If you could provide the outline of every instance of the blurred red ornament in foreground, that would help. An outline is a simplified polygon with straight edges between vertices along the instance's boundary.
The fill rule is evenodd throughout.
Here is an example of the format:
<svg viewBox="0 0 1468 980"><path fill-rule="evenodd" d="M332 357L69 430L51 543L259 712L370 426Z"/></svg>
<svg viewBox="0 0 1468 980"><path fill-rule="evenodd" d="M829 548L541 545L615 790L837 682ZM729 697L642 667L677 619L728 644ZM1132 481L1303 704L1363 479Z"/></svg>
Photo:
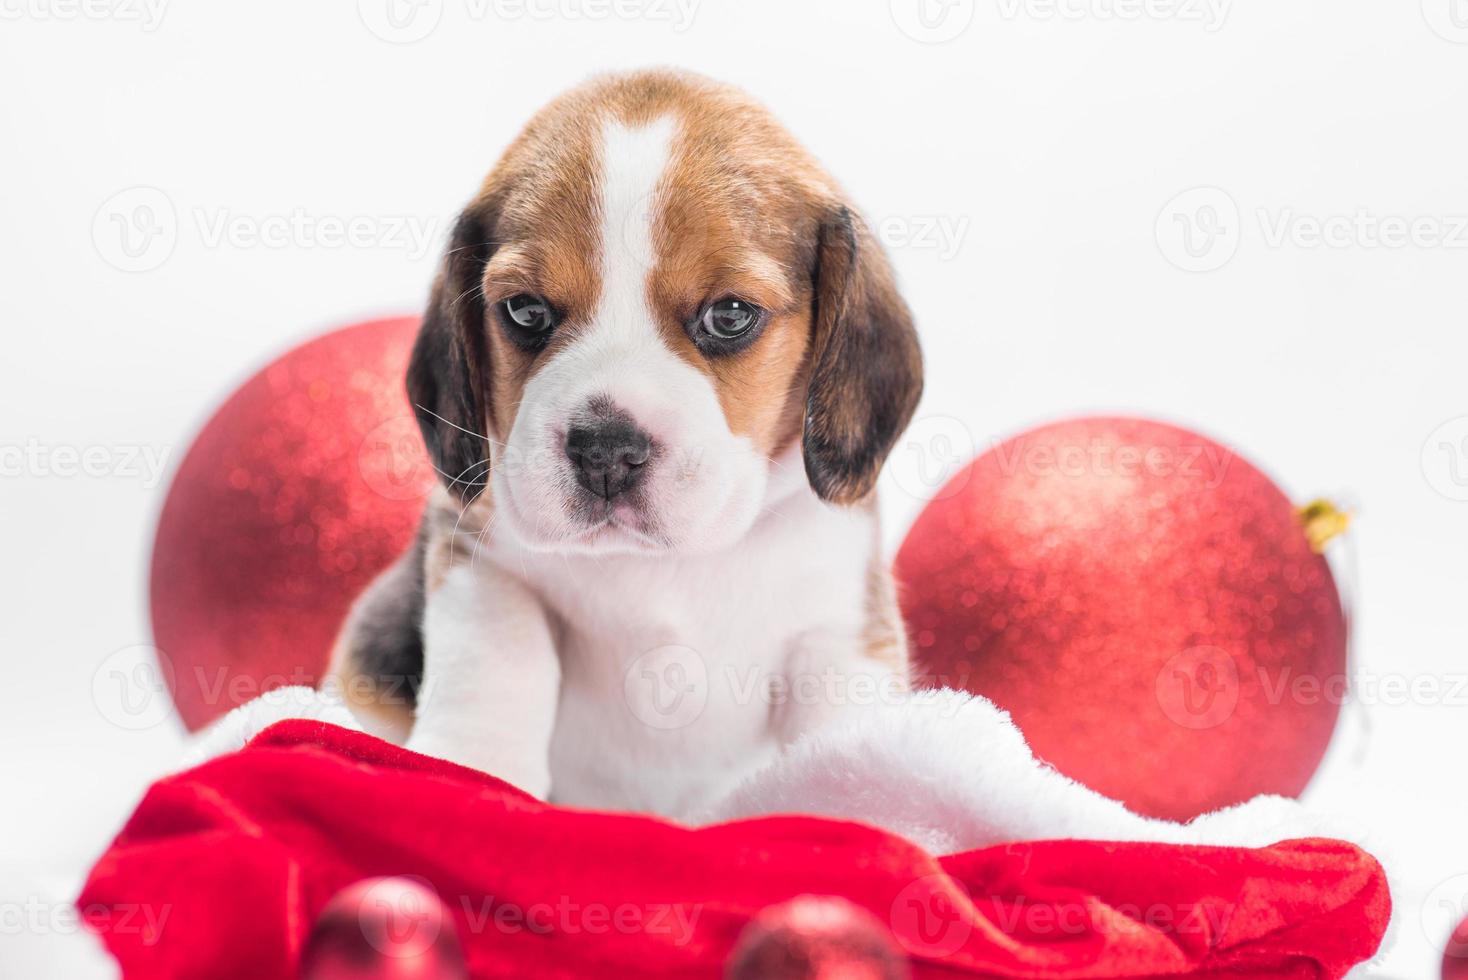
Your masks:
<svg viewBox="0 0 1468 980"><path fill-rule="evenodd" d="M1449 938L1445 948L1442 966L1442 980L1468 980L1468 918L1463 918Z"/></svg>
<svg viewBox="0 0 1468 980"><path fill-rule="evenodd" d="M308 937L301 961L302 980L463 980L468 976L462 949L454 930L453 918L434 891L422 883L401 876L364 879L339 891L326 905Z"/></svg>
<svg viewBox="0 0 1468 980"><path fill-rule="evenodd" d="M909 975L908 964L881 923L873 915L843 898L803 896L765 909L745 928L729 958L726 975L731 980L905 980Z"/></svg>
<svg viewBox="0 0 1468 980"><path fill-rule="evenodd" d="M222 405L198 435L173 479L160 519L152 558L151 607L155 641L181 717L195 730L229 709L283 684L314 684L322 672L337 630L352 600L410 541L433 476L403 387L417 318L374 321L340 329L291 350L253 376Z"/></svg>
<svg viewBox="0 0 1468 980"><path fill-rule="evenodd" d="M1175 427L1139 419L1085 418L1045 426L1006 441L959 472L918 517L898 555L896 568L921 683L967 688L1009 710L1037 755L1059 770L1145 814L1182 820L1265 793L1295 795L1307 785L1329 742L1345 690L1346 624L1326 559L1313 551L1294 508L1274 484L1246 461L1210 439Z"/></svg>

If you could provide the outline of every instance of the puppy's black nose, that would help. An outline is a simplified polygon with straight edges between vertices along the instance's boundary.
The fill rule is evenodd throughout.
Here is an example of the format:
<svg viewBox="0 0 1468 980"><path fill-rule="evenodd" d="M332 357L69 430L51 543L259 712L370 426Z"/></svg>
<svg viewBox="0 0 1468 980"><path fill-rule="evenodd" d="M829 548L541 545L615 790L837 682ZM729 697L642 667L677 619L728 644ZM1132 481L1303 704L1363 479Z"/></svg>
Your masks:
<svg viewBox="0 0 1468 980"><path fill-rule="evenodd" d="M571 428L567 434L565 448L574 468L578 483L593 494L609 501L635 487L642 477L651 449L650 437L625 416L618 414Z"/></svg>

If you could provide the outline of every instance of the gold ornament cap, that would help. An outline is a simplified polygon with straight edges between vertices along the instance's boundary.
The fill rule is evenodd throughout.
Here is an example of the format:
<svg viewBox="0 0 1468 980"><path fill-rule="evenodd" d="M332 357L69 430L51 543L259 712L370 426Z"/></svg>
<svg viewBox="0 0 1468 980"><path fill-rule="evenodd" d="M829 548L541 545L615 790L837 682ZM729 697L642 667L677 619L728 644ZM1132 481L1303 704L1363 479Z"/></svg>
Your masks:
<svg viewBox="0 0 1468 980"><path fill-rule="evenodd" d="M1340 536L1348 529L1352 519L1351 513L1340 509L1332 502L1324 498L1319 498L1296 509L1296 514L1301 523L1312 551L1318 554L1323 554L1330 542Z"/></svg>

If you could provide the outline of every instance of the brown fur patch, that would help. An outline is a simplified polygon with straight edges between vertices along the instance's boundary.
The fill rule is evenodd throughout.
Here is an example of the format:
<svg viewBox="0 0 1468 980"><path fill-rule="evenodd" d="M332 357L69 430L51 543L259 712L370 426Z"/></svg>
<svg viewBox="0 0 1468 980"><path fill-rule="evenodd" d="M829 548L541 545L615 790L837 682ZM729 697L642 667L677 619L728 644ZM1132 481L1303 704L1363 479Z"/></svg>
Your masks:
<svg viewBox="0 0 1468 980"><path fill-rule="evenodd" d="M537 292L565 317L550 345L530 355L511 343L492 320L487 324L492 370L489 405L492 432L506 438L526 384L540 364L587 327L600 295L599 251L619 244L598 242L601 135L610 120L637 127L667 115L676 118L678 129L669 166L654 203L656 263L648 278L648 302L668 346L711 379L731 429L773 456L800 435L812 330L812 270L821 217L840 197L834 183L764 109L735 89L680 72L650 71L599 79L565 94L541 111L506 151L471 206L493 213L493 237L498 249L485 270L483 289L486 308L518 292ZM737 355L710 360L690 340L685 329L705 303L727 296L738 296L773 314L758 342Z"/></svg>
<svg viewBox="0 0 1468 980"><path fill-rule="evenodd" d="M887 455L915 411L922 389L922 360L916 332L883 253L866 225L846 207L840 207L822 223L817 261L816 318L813 328L813 358L802 439L807 474L816 492L826 500L850 505L869 496Z"/></svg>

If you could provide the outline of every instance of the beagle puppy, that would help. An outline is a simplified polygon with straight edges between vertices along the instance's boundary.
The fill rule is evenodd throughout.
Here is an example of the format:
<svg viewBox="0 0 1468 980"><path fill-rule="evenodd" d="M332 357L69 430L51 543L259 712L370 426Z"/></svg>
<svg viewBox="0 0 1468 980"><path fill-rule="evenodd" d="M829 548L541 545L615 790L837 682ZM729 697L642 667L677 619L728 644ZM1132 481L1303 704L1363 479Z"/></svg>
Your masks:
<svg viewBox="0 0 1468 980"><path fill-rule="evenodd" d="M922 373L917 334L882 250L835 183L766 111L736 90L687 73L652 71L595 79L548 104L510 146L456 222L411 359L406 385L441 485L427 506L415 545L359 599L334 650L331 676L362 721L416 750L492 773L543 799L589 807L689 814L724 796L802 733L907 689L906 641L879 536L874 488L881 465L918 404Z"/></svg>

